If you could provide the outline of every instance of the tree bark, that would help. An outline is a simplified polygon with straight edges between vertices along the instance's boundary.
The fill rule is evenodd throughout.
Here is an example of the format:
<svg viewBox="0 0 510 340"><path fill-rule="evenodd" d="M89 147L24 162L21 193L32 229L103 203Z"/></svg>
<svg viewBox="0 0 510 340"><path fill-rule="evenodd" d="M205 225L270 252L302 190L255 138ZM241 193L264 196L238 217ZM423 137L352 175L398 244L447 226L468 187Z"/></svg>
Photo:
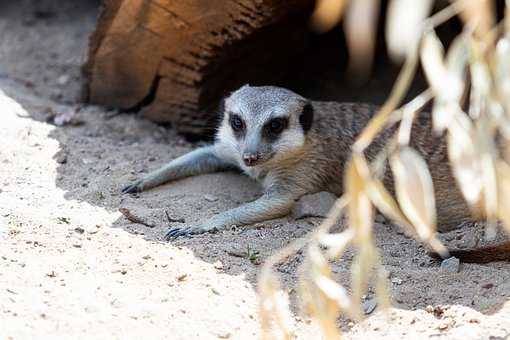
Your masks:
<svg viewBox="0 0 510 340"><path fill-rule="evenodd" d="M214 126L217 105L221 97L245 83L256 84L275 84L289 69L293 56L305 49L309 38L307 21L314 4L313 0L105 0L96 30L91 37L88 60L83 69L86 81L84 85L84 99L89 102L129 110L141 110L144 116L156 122L170 123L182 133L203 134Z"/></svg>

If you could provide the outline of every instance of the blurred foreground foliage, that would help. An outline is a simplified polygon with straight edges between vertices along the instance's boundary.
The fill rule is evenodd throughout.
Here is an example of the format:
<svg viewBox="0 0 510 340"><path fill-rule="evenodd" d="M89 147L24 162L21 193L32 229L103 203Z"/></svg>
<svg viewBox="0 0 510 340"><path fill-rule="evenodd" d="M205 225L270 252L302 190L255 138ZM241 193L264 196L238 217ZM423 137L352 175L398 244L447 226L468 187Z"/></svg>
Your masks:
<svg viewBox="0 0 510 340"><path fill-rule="evenodd" d="M267 260L259 278L260 318L263 333L266 338L292 338L291 317L287 295L282 289L273 267L305 246L305 260L301 269L300 294L304 309L319 325L326 339L340 339L337 319L341 314L358 321L361 317L360 301L371 281L375 284L379 307L388 307L387 277L374 242L372 228L376 209L440 254L447 256L447 250L436 237L436 214L434 194L430 171L421 155L409 146L412 122L426 103L433 102L432 116L433 128L437 135L446 134L449 160L458 185L474 216L486 218L490 232L499 221L510 233L510 165L506 162L510 137L510 0L506 0L504 18L498 23L496 19L494 0L453 0L441 10L433 14L434 0L391 0L387 8L386 41L390 56L396 61L403 61L402 69L389 97L358 138L352 149L352 157L345 169L345 189L325 221L310 235L295 241ZM316 31L327 31L343 20L351 60L350 69L367 77L373 58L380 4L378 0L318 0L310 23ZM329 262L339 259L349 244L357 250L351 268L351 294L332 278ZM399 123L396 133L372 164L365 158L364 151L381 131ZM447 52L436 34L436 27L458 15L463 21L463 31L450 43ZM421 63L429 88L405 105L400 105ZM388 161L395 180L395 197L383 186L381 165ZM345 212L348 224L343 231L333 234L330 230Z"/></svg>

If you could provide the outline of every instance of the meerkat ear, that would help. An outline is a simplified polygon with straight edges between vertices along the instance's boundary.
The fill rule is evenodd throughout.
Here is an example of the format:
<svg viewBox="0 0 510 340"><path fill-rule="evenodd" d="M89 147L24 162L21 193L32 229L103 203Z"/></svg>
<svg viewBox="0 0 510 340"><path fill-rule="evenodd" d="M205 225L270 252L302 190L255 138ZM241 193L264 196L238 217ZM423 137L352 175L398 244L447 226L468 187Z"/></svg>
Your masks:
<svg viewBox="0 0 510 340"><path fill-rule="evenodd" d="M299 121L302 127L304 132L307 133L311 128L313 122L314 114L314 109L311 103L307 102L304 106L299 118Z"/></svg>

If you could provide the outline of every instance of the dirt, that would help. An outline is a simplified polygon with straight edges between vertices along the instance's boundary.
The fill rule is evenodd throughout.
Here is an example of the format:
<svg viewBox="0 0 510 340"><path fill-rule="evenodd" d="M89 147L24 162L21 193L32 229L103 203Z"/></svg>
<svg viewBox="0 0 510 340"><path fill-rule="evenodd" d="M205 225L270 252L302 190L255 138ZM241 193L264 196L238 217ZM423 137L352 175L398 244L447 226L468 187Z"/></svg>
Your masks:
<svg viewBox="0 0 510 340"><path fill-rule="evenodd" d="M257 309L256 285L260 262L296 238L304 235L321 222L320 218L293 219L289 217L218 233L201 235L168 243L161 240L168 226L181 222L167 222L166 211L172 219L191 224L256 197L260 189L256 184L240 174L226 173L198 176L171 183L135 196L119 194L120 188L135 178L196 147L174 132L139 118L136 114L125 114L99 107L76 104L80 88L80 66L84 59L88 34L92 30L97 13L97 1L24 1L0 3L0 132L1 136L0 167L0 339L50 338L132 338L175 339L220 338L245 339L259 336ZM454 339L505 339L510 333L510 263L461 264L459 273L441 271L438 263L429 259L421 245L390 224L376 223L375 232L389 274L393 308L386 314L376 311L361 323L341 322L347 339L443 338ZM440 236L448 243L460 247L475 246L483 235L479 228L469 227ZM276 268L294 300L298 268L303 259L302 253ZM316 338L318 329L305 317L301 317L294 302L296 332L299 338ZM342 284L348 285L353 252L349 251L338 263L333 264L334 274ZM118 211L124 207L153 227L132 223ZM53 125L54 114L74 114L69 125ZM369 303L373 296L371 291L366 298Z"/></svg>

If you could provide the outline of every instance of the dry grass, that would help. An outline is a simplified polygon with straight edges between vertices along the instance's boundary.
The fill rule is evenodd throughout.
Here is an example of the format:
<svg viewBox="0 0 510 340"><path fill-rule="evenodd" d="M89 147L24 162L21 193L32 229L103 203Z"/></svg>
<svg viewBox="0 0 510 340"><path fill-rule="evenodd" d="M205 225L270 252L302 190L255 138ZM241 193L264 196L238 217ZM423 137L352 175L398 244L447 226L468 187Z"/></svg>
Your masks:
<svg viewBox="0 0 510 340"><path fill-rule="evenodd" d="M390 55L396 60L405 60L400 74L388 99L361 134L354 145L351 160L345 167L345 192L320 227L306 238L297 240L267 261L260 276L259 288L262 328L266 337L274 338L274 330L280 331L280 337L287 339L292 337L287 295L281 290L273 267L306 245L306 253L300 285L300 295L306 312L310 314L320 327L326 339L338 339L340 335L337 325L337 317L342 314L356 320L361 317L360 302L370 282L374 282L380 306L388 306L387 277L374 242L372 229L375 208L379 210L401 227L406 229L437 252L447 256L447 250L436 237L436 212L431 175L421 155L409 146L412 122L424 105L433 100L433 130L447 135L449 160L458 185L475 216L483 216L492 226L499 220L510 233L510 166L505 160L510 138L510 1L507 0L504 20L496 24L494 4L491 0L453 0L448 7L432 15L433 0L391 0L388 8L386 37ZM351 71L369 70L373 57L379 0L358 0L349 2L340 0L319 0L312 21L312 27L324 32L338 23L343 13L348 45L352 57ZM330 261L338 260L349 244L357 250L351 269L352 295L331 277ZM435 32L437 26L457 15L464 21L464 29L454 40L446 52ZM396 133L373 163L369 163L364 155L364 151L381 131L400 122ZM421 61L430 87L408 104L400 105ZM388 159L395 181L396 197L392 197L382 183L382 165ZM341 233L331 233L330 229L345 212L349 224ZM502 144L504 148L496 147L496 135Z"/></svg>

